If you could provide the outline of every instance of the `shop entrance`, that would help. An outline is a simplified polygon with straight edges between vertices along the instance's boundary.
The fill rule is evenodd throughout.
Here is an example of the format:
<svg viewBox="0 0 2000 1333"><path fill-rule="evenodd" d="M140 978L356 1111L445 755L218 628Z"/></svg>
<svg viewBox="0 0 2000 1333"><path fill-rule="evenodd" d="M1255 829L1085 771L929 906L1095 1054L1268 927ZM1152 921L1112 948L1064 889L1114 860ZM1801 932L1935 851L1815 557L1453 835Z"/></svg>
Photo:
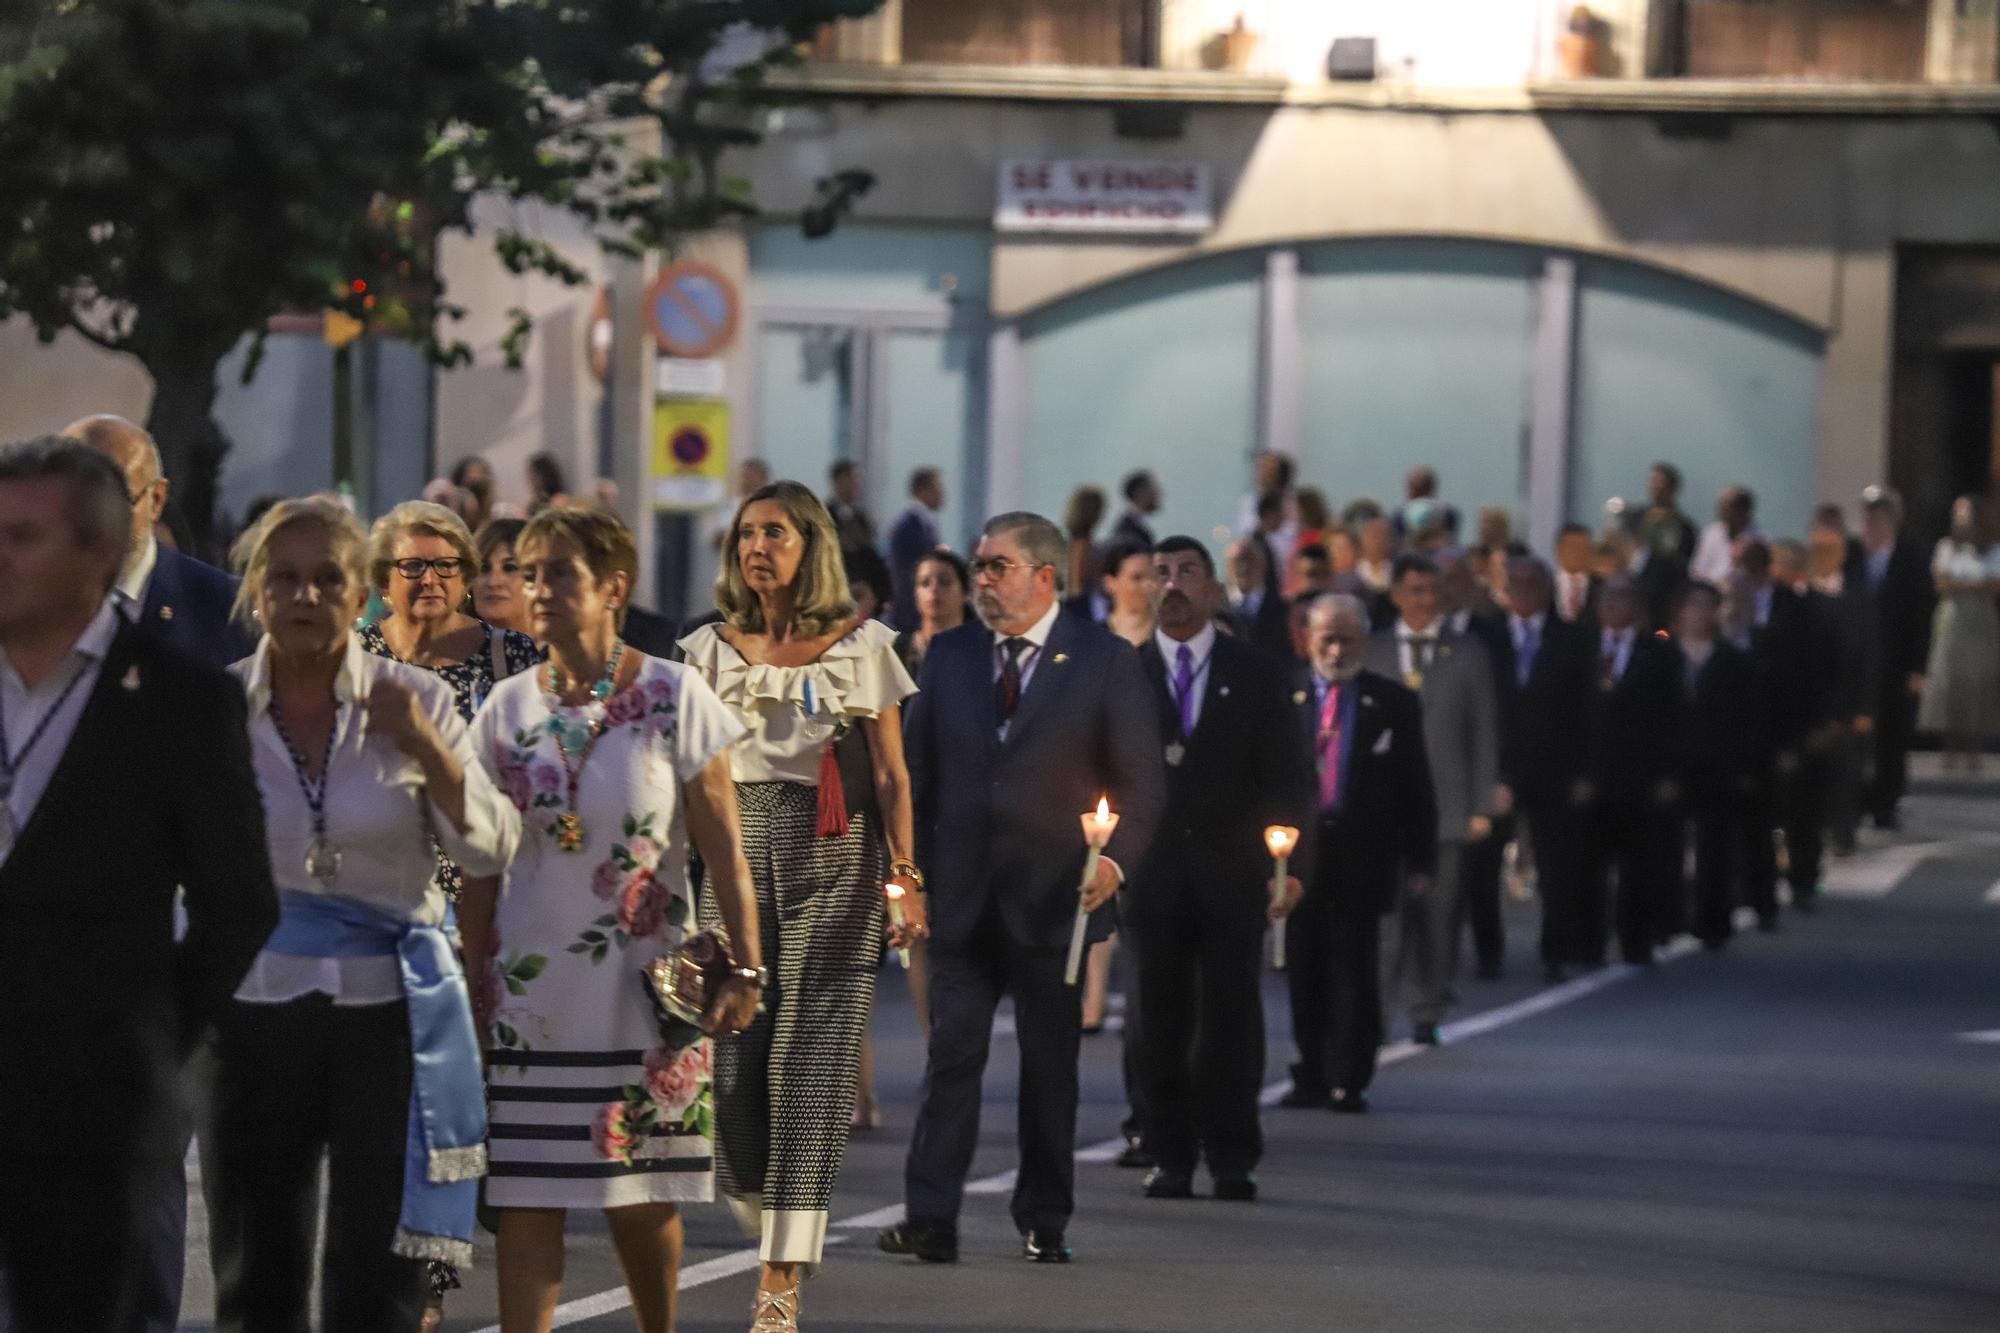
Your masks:
<svg viewBox="0 0 2000 1333"><path fill-rule="evenodd" d="M1926 541L1944 532L1952 499L1963 494L2000 495L2000 247L1921 247L1902 247L1898 254L1895 373L1893 386L1889 477L1905 497L1913 530Z"/></svg>

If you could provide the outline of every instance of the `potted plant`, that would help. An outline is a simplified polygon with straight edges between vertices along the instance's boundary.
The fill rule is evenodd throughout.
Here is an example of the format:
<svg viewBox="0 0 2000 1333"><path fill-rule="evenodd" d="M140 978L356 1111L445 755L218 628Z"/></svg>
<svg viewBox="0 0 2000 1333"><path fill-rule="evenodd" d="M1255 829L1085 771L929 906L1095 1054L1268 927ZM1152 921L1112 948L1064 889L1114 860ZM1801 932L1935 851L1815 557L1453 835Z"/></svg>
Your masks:
<svg viewBox="0 0 2000 1333"><path fill-rule="evenodd" d="M1242 73L1249 69L1258 39L1258 35L1248 28L1245 15L1239 12L1231 28L1217 33L1204 44L1202 53L1204 66L1208 69Z"/></svg>
<svg viewBox="0 0 2000 1333"><path fill-rule="evenodd" d="M1575 79L1595 77L1601 72L1604 50L1605 23L1586 4L1578 4L1570 10L1565 33L1559 38L1559 56L1564 77Z"/></svg>

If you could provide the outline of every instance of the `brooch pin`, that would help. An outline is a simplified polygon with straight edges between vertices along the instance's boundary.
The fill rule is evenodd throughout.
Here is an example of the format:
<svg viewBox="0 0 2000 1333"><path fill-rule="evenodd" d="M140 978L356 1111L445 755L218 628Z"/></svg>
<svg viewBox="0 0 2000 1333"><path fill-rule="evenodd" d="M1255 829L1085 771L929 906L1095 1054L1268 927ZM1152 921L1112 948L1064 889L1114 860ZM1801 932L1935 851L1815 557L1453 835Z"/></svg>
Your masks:
<svg viewBox="0 0 2000 1333"><path fill-rule="evenodd" d="M1292 700L1295 705L1303 705L1306 701L1307 695L1305 690L1296 690L1292 696Z"/></svg>
<svg viewBox="0 0 2000 1333"><path fill-rule="evenodd" d="M1230 693L1230 688L1225 685L1218 687L1218 693L1219 697L1228 697Z"/></svg>
<svg viewBox="0 0 2000 1333"><path fill-rule="evenodd" d="M141 685L139 669L135 665L128 668L121 681L122 688L127 691L137 691Z"/></svg>
<svg viewBox="0 0 2000 1333"><path fill-rule="evenodd" d="M164 605L160 608L159 615L162 620L171 621L174 617L174 613L173 608L169 605Z"/></svg>
<svg viewBox="0 0 2000 1333"><path fill-rule="evenodd" d="M1067 662L1068 658L1068 654L1059 652L1052 659L1053 663L1058 665Z"/></svg>
<svg viewBox="0 0 2000 1333"><path fill-rule="evenodd" d="M1179 767L1185 756L1185 747L1178 741L1165 747L1164 757L1166 764L1170 767Z"/></svg>

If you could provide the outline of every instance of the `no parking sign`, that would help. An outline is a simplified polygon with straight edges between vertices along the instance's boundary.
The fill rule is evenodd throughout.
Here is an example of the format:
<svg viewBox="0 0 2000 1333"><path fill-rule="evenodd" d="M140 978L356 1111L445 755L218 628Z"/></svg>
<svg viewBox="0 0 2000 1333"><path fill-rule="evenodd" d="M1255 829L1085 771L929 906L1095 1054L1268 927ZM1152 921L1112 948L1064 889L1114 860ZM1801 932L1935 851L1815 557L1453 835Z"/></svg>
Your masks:
<svg viewBox="0 0 2000 1333"><path fill-rule="evenodd" d="M733 341L740 313L740 303L735 284L717 268L697 261L678 261L663 268L648 289L644 303L645 317L662 355L699 359L714 356Z"/></svg>
<svg viewBox="0 0 2000 1333"><path fill-rule="evenodd" d="M702 509L722 503L726 497L729 420L729 406L723 402L688 399L660 399L655 402L651 456L652 492L654 507L669 509Z"/></svg>

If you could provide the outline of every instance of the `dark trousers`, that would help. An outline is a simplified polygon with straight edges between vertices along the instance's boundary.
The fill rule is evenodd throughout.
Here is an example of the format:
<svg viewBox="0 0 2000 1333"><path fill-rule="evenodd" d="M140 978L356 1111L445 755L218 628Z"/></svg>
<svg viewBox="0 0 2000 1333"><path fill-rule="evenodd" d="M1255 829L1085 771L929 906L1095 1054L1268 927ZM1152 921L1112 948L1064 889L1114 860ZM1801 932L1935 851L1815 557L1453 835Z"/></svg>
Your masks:
<svg viewBox="0 0 2000 1333"><path fill-rule="evenodd" d="M44 1153L0 1152L0 1325L16 1333L124 1333L143 1324L141 1296L148 1284L154 1208L170 1180L182 1178L178 1158L127 1160L100 1149L115 1146L106 1142L53 1145ZM78 1121L79 1136L102 1133Z"/></svg>
<svg viewBox="0 0 2000 1333"><path fill-rule="evenodd" d="M1690 786L1696 797L1688 812L1694 839L1693 931L1699 939L1712 946L1727 941L1734 933L1733 917L1739 866L1745 841L1743 808L1739 803L1740 793L1726 786L1704 786L1696 782ZM1764 836L1764 846L1771 846L1768 830Z"/></svg>
<svg viewBox="0 0 2000 1333"><path fill-rule="evenodd" d="M1768 771L1760 775L1753 789L1740 797L1742 861L1740 867L1744 902L1754 910L1761 922L1775 921L1777 914L1776 884L1778 876L1775 839L1780 820L1780 805L1775 774Z"/></svg>
<svg viewBox="0 0 2000 1333"><path fill-rule="evenodd" d="M1380 988L1381 918L1370 903L1354 905L1332 900L1316 886L1301 902L1288 921L1287 966L1294 1034L1300 1058L1292 1069L1294 1086L1306 1092L1323 1094L1334 1088L1358 1094L1371 1084L1384 1029Z"/></svg>
<svg viewBox="0 0 2000 1333"><path fill-rule="evenodd" d="M1237 902L1203 906L1203 891L1221 887L1192 868L1175 883L1145 885L1145 914L1126 927L1125 938L1136 946L1141 1034L1139 1065L1146 1151L1160 1167L1190 1172L1202 1156L1217 1177L1243 1176L1253 1171L1263 1151L1258 1106L1265 1054L1260 978L1265 922L1262 885L1236 883Z"/></svg>
<svg viewBox="0 0 2000 1333"><path fill-rule="evenodd" d="M1823 866L1828 804L1832 787L1834 754L1829 750L1807 748L1801 751L1799 767L1782 782L1779 793L1781 819L1787 854L1786 878L1795 902L1811 899L1818 891Z"/></svg>
<svg viewBox="0 0 2000 1333"><path fill-rule="evenodd" d="M1546 966L1602 961L1602 939L1600 934L1593 959L1587 938L1589 909L1586 902L1579 844L1583 820L1566 792L1531 793L1525 800L1523 810L1531 837L1542 916L1539 953Z"/></svg>
<svg viewBox="0 0 2000 1333"><path fill-rule="evenodd" d="M1677 882L1680 871L1676 854L1673 818L1645 793L1609 793L1595 805L1585 826L1583 844L1583 911L1578 939L1583 951L1601 960L1607 929L1606 905L1622 958L1628 962L1650 962L1652 946L1667 931L1663 921L1670 909L1671 897L1659 881L1669 872Z"/></svg>
<svg viewBox="0 0 2000 1333"><path fill-rule="evenodd" d="M1146 1115L1145 1091L1141 1063L1144 1035L1144 1026L1138 999L1138 964L1135 946L1129 936L1121 933L1120 946L1114 956L1115 979L1125 1000L1121 1036L1121 1077L1127 1100L1127 1115L1121 1125L1121 1134L1129 1141L1143 1140Z"/></svg>
<svg viewBox="0 0 2000 1333"><path fill-rule="evenodd" d="M1846 854L1854 849L1865 797L1865 767L1869 738L1844 728L1832 739L1827 758L1826 827L1831 844L1837 854Z"/></svg>
<svg viewBox="0 0 2000 1333"><path fill-rule="evenodd" d="M1873 772L1868 801L1871 814L1879 821L1892 820L1905 793L1907 782L1907 758L1913 741L1919 700L1907 687L1906 677L1884 678L1874 718L1873 747Z"/></svg>
<svg viewBox="0 0 2000 1333"><path fill-rule="evenodd" d="M425 1263L392 1253L401 1205L412 1064L406 1004L337 1007L321 994L282 1004L230 1004L218 1027L215 1080L203 1126L204 1194L209 1208L218 1333L308 1333L321 1158L328 1162L321 1326L329 1333L413 1333L420 1324L426 1292Z"/></svg>
<svg viewBox="0 0 2000 1333"><path fill-rule="evenodd" d="M1476 963L1481 972L1491 975L1499 972L1504 963L1505 943L1502 903L1502 883L1505 849L1515 836L1517 820L1511 814L1494 819L1493 833L1487 839L1468 845L1464 873L1463 914L1470 928Z"/></svg>
<svg viewBox="0 0 2000 1333"><path fill-rule="evenodd" d="M995 910L990 910L971 940L957 947L934 939L931 945L931 1027L926 1070L905 1174L907 1215L915 1222L955 1222L962 1203L965 1179L977 1145L982 1083L997 1005L1003 993L1014 999L1021 1068L1017 1129L1021 1159L1010 1211L1018 1230L1063 1231L1074 1210L1074 1155L1082 988L1064 984L1065 950L1022 945L1008 935Z"/></svg>

